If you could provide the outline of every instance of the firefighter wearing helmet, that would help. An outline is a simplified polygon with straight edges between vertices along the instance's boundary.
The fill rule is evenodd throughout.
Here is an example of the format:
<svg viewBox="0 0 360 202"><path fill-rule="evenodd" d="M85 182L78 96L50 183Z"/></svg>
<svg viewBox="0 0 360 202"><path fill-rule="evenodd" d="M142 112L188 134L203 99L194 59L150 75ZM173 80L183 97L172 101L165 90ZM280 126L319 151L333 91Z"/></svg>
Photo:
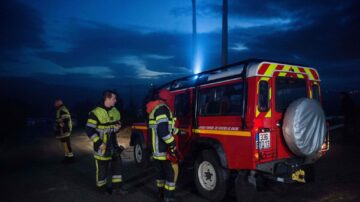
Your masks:
<svg viewBox="0 0 360 202"><path fill-rule="evenodd" d="M149 131L151 135L152 145L152 150L153 158L157 167L159 171L156 181L160 199L167 202L174 201L174 192L179 170L178 163L178 158L176 150L176 142L174 136L177 132L177 130L174 125L176 120L173 116L171 108L173 101L173 97L169 91L165 89L161 89L155 98L146 105L146 110L149 115Z"/></svg>
<svg viewBox="0 0 360 202"><path fill-rule="evenodd" d="M65 156L62 162L65 163L70 163L74 162L74 155L72 151L70 140L70 137L72 129L72 125L71 116L69 111L64 105L62 100L58 99L54 101L54 106L56 110L56 118L55 133L56 139L60 140L61 143L64 149L64 154Z"/></svg>

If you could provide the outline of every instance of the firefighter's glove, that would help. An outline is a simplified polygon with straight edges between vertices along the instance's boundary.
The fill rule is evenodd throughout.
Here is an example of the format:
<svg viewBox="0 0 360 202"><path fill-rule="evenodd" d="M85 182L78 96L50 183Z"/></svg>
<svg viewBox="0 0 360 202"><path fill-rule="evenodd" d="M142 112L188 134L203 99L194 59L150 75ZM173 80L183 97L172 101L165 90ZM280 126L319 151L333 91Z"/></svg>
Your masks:
<svg viewBox="0 0 360 202"><path fill-rule="evenodd" d="M176 154L177 153L176 148L176 146L170 146L169 150L167 154L167 159L173 163L177 163L178 162L178 158Z"/></svg>
<svg viewBox="0 0 360 202"><path fill-rule="evenodd" d="M177 128L173 128L172 133L173 135L177 135L179 133L179 129Z"/></svg>
<svg viewBox="0 0 360 202"><path fill-rule="evenodd" d="M176 155L176 153L168 152L166 157L167 159L168 160L172 163L178 163L178 159Z"/></svg>
<svg viewBox="0 0 360 202"><path fill-rule="evenodd" d="M175 154L176 154L176 146L170 146L169 151L170 149L170 153Z"/></svg>

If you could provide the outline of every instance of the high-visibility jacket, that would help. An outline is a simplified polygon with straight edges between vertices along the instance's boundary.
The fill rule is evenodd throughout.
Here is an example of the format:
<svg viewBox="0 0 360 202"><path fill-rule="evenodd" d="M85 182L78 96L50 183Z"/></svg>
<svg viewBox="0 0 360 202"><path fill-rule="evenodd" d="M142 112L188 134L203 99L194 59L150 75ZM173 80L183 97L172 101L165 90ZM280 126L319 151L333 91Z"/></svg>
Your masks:
<svg viewBox="0 0 360 202"><path fill-rule="evenodd" d="M153 109L149 115L149 121L148 123L151 136L153 158L159 160L166 160L166 155L170 146L170 148L175 148L176 144L175 139L173 134L175 129L174 125L176 120L173 116L171 111L168 106L164 103L160 103Z"/></svg>
<svg viewBox="0 0 360 202"><path fill-rule="evenodd" d="M70 136L71 131L72 129L72 125L71 116L69 110L63 105L62 105L56 109L56 123L55 132L56 138L62 138Z"/></svg>
<svg viewBox="0 0 360 202"><path fill-rule="evenodd" d="M120 123L121 116L119 111L114 107L108 109L103 106L99 106L94 109L89 113L89 117L87 121L86 128L86 132L89 137L94 143L94 158L98 160L108 160L112 159L112 155L114 154L115 149L119 148L117 141L115 125ZM99 148L102 143L106 144L106 149L103 151Z"/></svg>

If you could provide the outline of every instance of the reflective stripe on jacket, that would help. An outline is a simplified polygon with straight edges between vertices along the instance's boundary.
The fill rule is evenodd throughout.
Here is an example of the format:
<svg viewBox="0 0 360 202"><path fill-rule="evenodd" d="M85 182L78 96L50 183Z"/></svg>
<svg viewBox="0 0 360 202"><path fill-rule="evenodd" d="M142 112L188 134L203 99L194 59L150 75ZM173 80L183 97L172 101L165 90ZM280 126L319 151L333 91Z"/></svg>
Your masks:
<svg viewBox="0 0 360 202"><path fill-rule="evenodd" d="M175 120L170 109L166 104L163 103L158 105L153 109L149 115L149 131L151 134L152 146L153 158L159 160L166 160L166 156L169 146L175 147L176 143L173 134L174 127L176 118Z"/></svg>

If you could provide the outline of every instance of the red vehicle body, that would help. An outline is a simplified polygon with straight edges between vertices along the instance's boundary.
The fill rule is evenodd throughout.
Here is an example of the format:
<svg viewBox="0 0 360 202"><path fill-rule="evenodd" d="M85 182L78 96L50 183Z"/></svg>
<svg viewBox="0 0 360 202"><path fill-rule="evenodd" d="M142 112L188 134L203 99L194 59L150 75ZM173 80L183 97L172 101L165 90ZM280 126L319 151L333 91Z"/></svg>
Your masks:
<svg viewBox="0 0 360 202"><path fill-rule="evenodd" d="M180 133L176 136L177 148L184 157L184 161L194 162L197 188L204 197L213 200L220 200L225 196L229 180L235 172L242 183L243 179L257 189L265 179L272 179L283 182L306 181L302 177L310 175L311 169L305 170L306 165L310 165L326 152L329 146L327 137L317 156L305 159L298 157L291 152L284 139L281 127L286 107L293 101L299 98L304 97L315 99L321 102L320 85L320 77L315 69L308 67L261 60L248 60L172 81L162 87L170 90L175 97L173 108L177 121L176 126L180 129ZM151 143L146 123L134 123L131 144L135 146L134 154L137 163L142 164L147 156L146 149L151 148ZM201 175L215 175L215 182L208 181ZM300 179L293 175L301 169Z"/></svg>

